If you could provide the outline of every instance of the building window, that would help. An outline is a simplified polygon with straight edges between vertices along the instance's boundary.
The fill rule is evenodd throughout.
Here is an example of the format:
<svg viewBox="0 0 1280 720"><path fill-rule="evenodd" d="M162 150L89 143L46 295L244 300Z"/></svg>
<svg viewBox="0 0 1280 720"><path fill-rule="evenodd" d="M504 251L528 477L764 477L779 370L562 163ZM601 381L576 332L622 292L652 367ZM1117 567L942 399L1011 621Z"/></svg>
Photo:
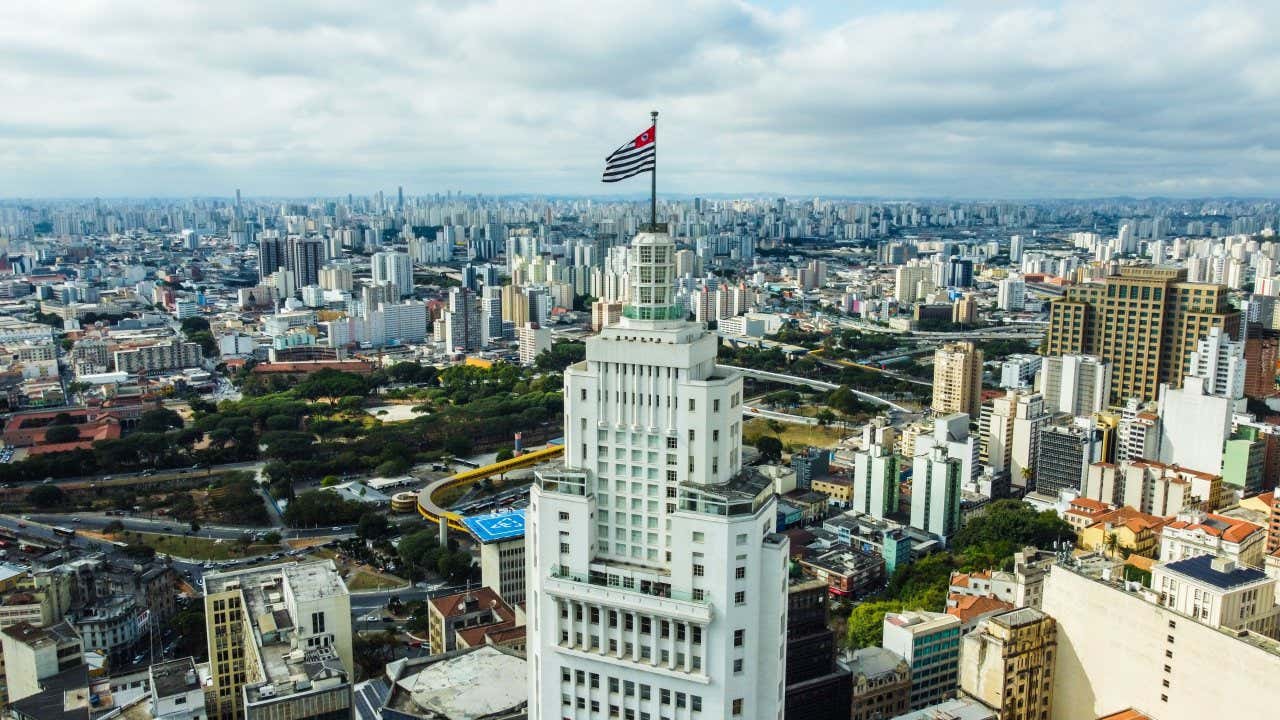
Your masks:
<svg viewBox="0 0 1280 720"><path fill-rule="evenodd" d="M734 639L733 643L735 647L742 647L745 642L745 629L736 629L734 632Z"/></svg>
<svg viewBox="0 0 1280 720"><path fill-rule="evenodd" d="M734 597L735 605L746 605L745 591L736 591Z"/></svg>
<svg viewBox="0 0 1280 720"><path fill-rule="evenodd" d="M744 662L742 658L738 658L733 660L733 671L735 674L739 674L743 672L743 666Z"/></svg>
<svg viewBox="0 0 1280 720"><path fill-rule="evenodd" d="M739 566L735 568L735 579L745 579L745 566Z"/></svg>
<svg viewBox="0 0 1280 720"><path fill-rule="evenodd" d="M705 598L705 591L700 588L695 588L692 592L693 599L696 601L703 601Z"/></svg>
<svg viewBox="0 0 1280 720"><path fill-rule="evenodd" d="M741 716L743 713L743 699L737 698L732 701L732 716Z"/></svg>
<svg viewBox="0 0 1280 720"><path fill-rule="evenodd" d="M692 567L692 573L694 577L703 577L705 573L704 570L704 566L700 564L694 564Z"/></svg>
<svg viewBox="0 0 1280 720"><path fill-rule="evenodd" d="M558 513L559 521L568 521L570 518L569 513L562 511Z"/></svg>
<svg viewBox="0 0 1280 720"><path fill-rule="evenodd" d="M713 413L717 413L720 412L720 399L713 399Z"/></svg>
<svg viewBox="0 0 1280 720"><path fill-rule="evenodd" d="M319 612L313 612L311 616L312 632L314 634L320 634L325 632L325 615L323 611Z"/></svg>
<svg viewBox="0 0 1280 720"><path fill-rule="evenodd" d="M666 437L666 445L667 449L677 449L677 437Z"/></svg>

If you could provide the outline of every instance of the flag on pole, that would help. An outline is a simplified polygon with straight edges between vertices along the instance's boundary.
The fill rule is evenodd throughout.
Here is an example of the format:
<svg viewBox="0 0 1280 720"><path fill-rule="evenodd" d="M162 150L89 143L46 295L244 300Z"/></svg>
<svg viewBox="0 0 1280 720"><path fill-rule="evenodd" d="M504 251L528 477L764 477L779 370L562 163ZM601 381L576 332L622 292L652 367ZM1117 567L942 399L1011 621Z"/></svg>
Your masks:
<svg viewBox="0 0 1280 720"><path fill-rule="evenodd" d="M632 140L619 147L607 158L602 180L607 183L621 181L642 173L654 171L656 163L656 125L653 125Z"/></svg>

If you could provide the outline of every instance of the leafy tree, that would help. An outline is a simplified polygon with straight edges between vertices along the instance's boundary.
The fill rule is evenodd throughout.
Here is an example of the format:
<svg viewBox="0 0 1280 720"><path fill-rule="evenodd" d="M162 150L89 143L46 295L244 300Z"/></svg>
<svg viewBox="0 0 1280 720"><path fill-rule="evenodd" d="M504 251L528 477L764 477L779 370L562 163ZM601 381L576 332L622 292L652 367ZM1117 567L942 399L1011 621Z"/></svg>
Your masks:
<svg viewBox="0 0 1280 720"><path fill-rule="evenodd" d="M782 448L782 443L777 437L769 435L761 435L755 441L755 446L765 460L775 462L781 460Z"/></svg>
<svg viewBox="0 0 1280 720"><path fill-rule="evenodd" d="M189 335L196 332L206 332L210 330L210 324L207 319L200 317L190 317L182 320L181 325L181 329L183 333Z"/></svg>
<svg viewBox="0 0 1280 720"><path fill-rule="evenodd" d="M385 515L378 512L366 512L358 519L357 534L361 539L370 540L377 540L386 537L390 532L390 527Z"/></svg>
<svg viewBox="0 0 1280 720"><path fill-rule="evenodd" d="M338 485L341 481L337 476L331 475L327 475L321 479L321 487L330 487Z"/></svg>
<svg viewBox="0 0 1280 720"><path fill-rule="evenodd" d="M207 653L206 625L203 611L203 603L196 602L190 604L184 609L179 612L170 620L169 625L175 631L179 656L189 655L194 657L198 660L204 657Z"/></svg>
<svg viewBox="0 0 1280 720"><path fill-rule="evenodd" d="M274 531L266 533L263 539L265 543L275 545L280 543L282 539L281 533Z"/></svg>
<svg viewBox="0 0 1280 720"><path fill-rule="evenodd" d="M50 425L57 426L71 425L75 422L70 414L66 412L58 412L51 421Z"/></svg>
<svg viewBox="0 0 1280 720"><path fill-rule="evenodd" d="M103 529L104 534L111 535L116 535L124 532L124 525L119 519L113 520L106 525Z"/></svg>
<svg viewBox="0 0 1280 720"><path fill-rule="evenodd" d="M375 635L357 634L353 640L352 647L353 659L356 666L356 682L362 681L378 676L385 668L388 663L395 659L396 651L400 644L398 639L392 631L388 630Z"/></svg>
<svg viewBox="0 0 1280 720"><path fill-rule="evenodd" d="M472 559L469 553L462 551L441 553L437 562L437 571L443 576L454 582L463 582L470 576L472 569Z"/></svg>
<svg viewBox="0 0 1280 720"><path fill-rule="evenodd" d="M881 645L883 633L883 618L887 612L900 612L903 608L901 602L891 600L863 602L852 610L848 619L846 640L849 648L856 649Z"/></svg>
<svg viewBox="0 0 1280 720"><path fill-rule="evenodd" d="M201 528L201 526L199 522L195 520L191 520L189 526L192 533L198 533Z"/></svg>
<svg viewBox="0 0 1280 720"><path fill-rule="evenodd" d="M957 533L954 540L954 546L958 552L976 546L994 548L1001 556L1010 556L1024 546L1030 545L1042 548L1054 547L1055 543L1073 538L1073 528L1051 511L1038 512L1033 508L1018 500L1006 499L991 503L983 514L970 519Z"/></svg>
<svg viewBox="0 0 1280 720"><path fill-rule="evenodd" d="M33 488L28 495L28 500L37 507L44 509L54 508L63 505L66 499L64 493L60 487L56 485L48 484L50 485L39 485Z"/></svg>
<svg viewBox="0 0 1280 720"><path fill-rule="evenodd" d="M79 429L73 425L53 425L45 433L45 442L52 444L57 444L73 442L79 439L80 435Z"/></svg>
<svg viewBox="0 0 1280 720"><path fill-rule="evenodd" d="M296 496L285 510L284 521L291 527L313 527L329 525L344 525L356 522L364 511L362 504L346 500L332 491L309 491Z"/></svg>
<svg viewBox="0 0 1280 720"><path fill-rule="evenodd" d="M162 433L175 428L182 428L184 424L180 415L174 410L162 407L146 411L140 416L137 428L138 432Z"/></svg>
<svg viewBox="0 0 1280 720"><path fill-rule="evenodd" d="M340 398L348 396L367 396L370 388L366 379L356 374L338 371L326 368L310 375L296 385L295 390L299 396L312 400L327 399L335 405Z"/></svg>
<svg viewBox="0 0 1280 720"><path fill-rule="evenodd" d="M586 348L585 343L572 341L557 341L548 349L539 354L535 361L535 366L538 370L547 371L562 371L569 366L585 359Z"/></svg>
<svg viewBox="0 0 1280 720"><path fill-rule="evenodd" d="M495 462L500 462L514 458L513 449L503 447L496 453Z"/></svg>

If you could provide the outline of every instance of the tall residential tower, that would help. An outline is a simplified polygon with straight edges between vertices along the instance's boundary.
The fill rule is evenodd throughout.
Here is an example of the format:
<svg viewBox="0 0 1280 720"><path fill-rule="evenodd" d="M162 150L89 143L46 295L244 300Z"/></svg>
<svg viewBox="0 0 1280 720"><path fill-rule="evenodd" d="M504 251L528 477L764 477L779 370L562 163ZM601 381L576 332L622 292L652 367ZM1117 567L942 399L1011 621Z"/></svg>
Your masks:
<svg viewBox="0 0 1280 720"><path fill-rule="evenodd" d="M772 532L777 505L769 479L741 466L742 378L737 371L716 365L717 335L685 319L685 309L675 303L672 289L674 247L664 225L639 232L630 247L631 295L620 322L588 340L586 360L565 370L565 468L537 474L527 519L527 591L529 626L530 720L630 718L774 719L783 714L788 540Z"/></svg>

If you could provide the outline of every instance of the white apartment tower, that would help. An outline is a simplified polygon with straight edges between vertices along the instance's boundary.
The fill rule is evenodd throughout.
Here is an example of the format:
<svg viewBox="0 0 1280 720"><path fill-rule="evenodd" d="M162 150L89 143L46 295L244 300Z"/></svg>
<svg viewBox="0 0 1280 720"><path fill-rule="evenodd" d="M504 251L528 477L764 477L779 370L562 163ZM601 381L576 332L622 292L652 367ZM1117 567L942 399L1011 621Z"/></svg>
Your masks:
<svg viewBox="0 0 1280 720"><path fill-rule="evenodd" d="M536 474L527 521L526 547L530 720L636 717L720 720L781 718L783 713L788 541L772 532L777 507L769 479L741 466L742 378L737 371L715 365L717 335L685 319L685 309L675 303L672 289L674 247L664 227L639 232L630 249L630 300L620 321L588 340L586 360L565 370L565 468Z"/></svg>
<svg viewBox="0 0 1280 720"><path fill-rule="evenodd" d="M1190 374L1204 379L1206 393L1236 400L1244 398L1245 368L1245 342L1232 340L1220 327L1209 328L1208 336L1200 339L1196 350L1190 353Z"/></svg>

